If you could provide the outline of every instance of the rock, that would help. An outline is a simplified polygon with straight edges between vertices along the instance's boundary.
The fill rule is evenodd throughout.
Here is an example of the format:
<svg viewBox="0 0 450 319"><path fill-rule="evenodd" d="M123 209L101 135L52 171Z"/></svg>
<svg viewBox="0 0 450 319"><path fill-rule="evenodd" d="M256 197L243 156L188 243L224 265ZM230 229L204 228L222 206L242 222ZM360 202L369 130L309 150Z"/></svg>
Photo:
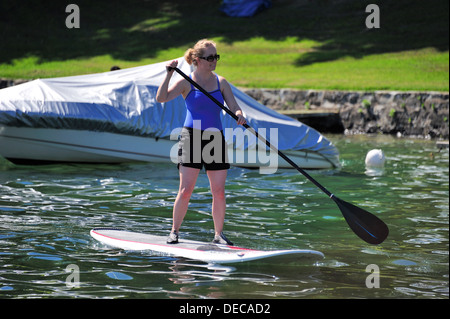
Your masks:
<svg viewBox="0 0 450 319"><path fill-rule="evenodd" d="M338 110L341 123L330 126L325 123L321 126L334 132L338 129L349 134L362 133L379 133L396 135L398 133L404 136L416 136L449 139L449 94L436 92L398 92L394 91L356 92L334 91L298 90L283 89L279 90L250 89L241 89L246 93L265 105L276 110L296 110L303 111L314 110L326 112L330 110ZM336 119L331 119L331 114L329 121L336 121ZM327 132L318 128L322 132Z"/></svg>

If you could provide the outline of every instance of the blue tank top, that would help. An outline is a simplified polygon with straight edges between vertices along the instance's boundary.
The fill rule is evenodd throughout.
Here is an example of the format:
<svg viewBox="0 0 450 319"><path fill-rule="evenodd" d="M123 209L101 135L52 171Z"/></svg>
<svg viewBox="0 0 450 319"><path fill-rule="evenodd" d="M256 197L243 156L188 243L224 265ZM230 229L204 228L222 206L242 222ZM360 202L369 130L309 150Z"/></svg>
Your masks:
<svg viewBox="0 0 450 319"><path fill-rule="evenodd" d="M191 89L185 100L187 111L184 126L187 127L204 130L211 128L222 130L222 125L220 115L222 109L203 93L196 89L191 83ZM223 104L224 100L220 90L219 78L216 74L217 79L218 89L208 93L218 100L219 102ZM194 121L200 121L202 127L198 127L197 122L194 128Z"/></svg>

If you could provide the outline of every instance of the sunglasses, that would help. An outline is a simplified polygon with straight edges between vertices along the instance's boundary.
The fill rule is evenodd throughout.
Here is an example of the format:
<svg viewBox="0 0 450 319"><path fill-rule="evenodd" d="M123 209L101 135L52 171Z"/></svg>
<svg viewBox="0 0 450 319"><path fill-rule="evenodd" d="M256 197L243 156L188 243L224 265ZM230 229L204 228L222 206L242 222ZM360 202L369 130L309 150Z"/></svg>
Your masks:
<svg viewBox="0 0 450 319"><path fill-rule="evenodd" d="M209 62L213 62L215 60L219 61L220 57L221 56L217 54L215 55L211 55L207 57L200 57L198 58L203 59Z"/></svg>

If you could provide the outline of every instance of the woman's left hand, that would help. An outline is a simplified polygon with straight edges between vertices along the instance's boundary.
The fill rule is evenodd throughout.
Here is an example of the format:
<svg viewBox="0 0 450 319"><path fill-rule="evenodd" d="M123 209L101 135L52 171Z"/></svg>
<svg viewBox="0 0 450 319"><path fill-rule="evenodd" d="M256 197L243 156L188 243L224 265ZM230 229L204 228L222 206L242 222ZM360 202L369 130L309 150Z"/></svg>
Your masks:
<svg viewBox="0 0 450 319"><path fill-rule="evenodd" d="M237 114L238 119L237 122L238 125L242 125L246 124L246 120L244 116L241 114Z"/></svg>

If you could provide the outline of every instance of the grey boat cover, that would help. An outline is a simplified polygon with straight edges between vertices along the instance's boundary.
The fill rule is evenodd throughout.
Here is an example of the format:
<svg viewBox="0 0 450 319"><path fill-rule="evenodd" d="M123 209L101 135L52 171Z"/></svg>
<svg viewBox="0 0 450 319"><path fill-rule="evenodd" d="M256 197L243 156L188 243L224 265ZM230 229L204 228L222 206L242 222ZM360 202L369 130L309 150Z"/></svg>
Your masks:
<svg viewBox="0 0 450 319"><path fill-rule="evenodd" d="M39 79L0 90L0 125L19 127L48 128L99 131L139 136L169 139L172 134L183 127L186 111L184 99L180 96L168 103L157 103L156 98L156 91L166 75L165 62L102 73L58 78ZM261 104L235 87L231 85L234 94L247 119L247 123L256 130L266 129L266 136L270 140L270 128L278 128L278 147L281 151L298 150L317 152L329 160L335 167L339 167L339 154L337 148L319 132L296 120L281 114ZM235 148L247 149L256 147L257 140L246 138L244 144L228 140L236 137L232 133L225 136L228 143L234 143ZM234 130L238 127L234 119L222 111L222 121L224 129L229 128ZM178 68L188 75L193 70L183 58L179 58ZM175 73L171 81L176 81L181 76Z"/></svg>

